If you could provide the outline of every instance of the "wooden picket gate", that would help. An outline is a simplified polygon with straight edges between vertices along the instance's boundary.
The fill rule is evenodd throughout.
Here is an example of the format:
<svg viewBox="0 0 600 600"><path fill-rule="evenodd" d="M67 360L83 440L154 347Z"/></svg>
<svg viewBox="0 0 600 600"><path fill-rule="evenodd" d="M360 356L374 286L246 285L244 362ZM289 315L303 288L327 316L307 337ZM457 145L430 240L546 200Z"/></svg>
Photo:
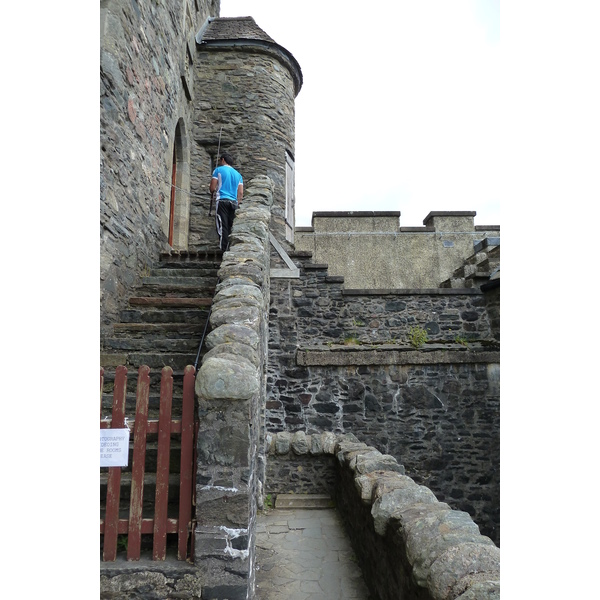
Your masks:
<svg viewBox="0 0 600 600"><path fill-rule="evenodd" d="M195 371L194 366L187 366L184 370L182 419L172 419L173 370L169 367L163 367L161 374L159 419L148 420L150 380L150 369L146 366L140 366L138 376L135 420L131 429L133 440L133 455L131 463L131 486L128 518L119 518L122 467L108 467L105 516L100 522L100 533L104 536L103 561L116 561L118 535L127 535L127 560L140 560L142 534L152 534L152 559L158 561L166 559L167 534L178 534L177 555L178 560L185 560L193 556L193 532L192 511L195 476L194 460L197 429L194 419L194 393ZM153 518L143 518L142 513L144 488L147 434L157 434L157 450L156 487ZM167 518L171 434L179 434L181 439L181 451L179 491L179 508L177 518ZM112 419L100 420L100 428L125 428L125 406L127 383L127 368L120 366L116 368L113 397ZM100 398L104 382L104 372L101 368Z"/></svg>

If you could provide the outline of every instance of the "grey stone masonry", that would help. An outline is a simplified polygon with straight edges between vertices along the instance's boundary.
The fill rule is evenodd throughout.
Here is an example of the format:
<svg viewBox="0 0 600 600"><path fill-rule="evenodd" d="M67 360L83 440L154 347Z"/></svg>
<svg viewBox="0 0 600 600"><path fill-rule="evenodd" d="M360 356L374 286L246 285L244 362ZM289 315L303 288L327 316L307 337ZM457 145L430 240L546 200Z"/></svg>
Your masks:
<svg viewBox="0 0 600 600"><path fill-rule="evenodd" d="M346 290L338 278L329 276L327 266L309 262L310 255L295 252L291 256L301 265L301 279L271 282L269 369L266 427L268 432L287 431L291 434L301 430L308 435L329 431L355 434L362 441L402 461L420 484L428 486L444 501L468 513L495 543L500 544L499 478L499 428L500 424L499 347L488 318L486 295L477 289ZM318 488L310 485L308 474L315 467L307 467L301 455L268 467L269 474L277 483L277 491L284 491L283 475L288 472L298 490L320 493L331 482L331 472L325 465ZM410 332L414 327L427 332L427 340L418 348L411 345Z"/></svg>
<svg viewBox="0 0 600 600"><path fill-rule="evenodd" d="M451 509L449 505L439 501L431 490L417 483L405 473L405 468L394 457L383 454L373 447L361 442L353 434L336 434L329 432L314 434L280 432L269 435L269 450L271 459L277 461L289 455L309 455L315 459L325 454L332 458L336 473L336 484L331 491L348 531L371 593L381 600L392 600L400 597L435 600L500 599L500 551L490 538L481 534L478 527L466 512Z"/></svg>
<svg viewBox="0 0 600 600"><path fill-rule="evenodd" d="M259 446L261 408L264 404L266 382L264 373L267 349L269 289L269 224L273 185L268 177L258 177L249 183L243 205L237 210L232 230L230 248L223 256L210 319L212 330L205 339L209 350L205 355L196 379L199 418L196 508L195 561L202 575L203 585L203 598L241 598L252 597L254 587L255 529L258 498L261 494L261 464Z"/></svg>
<svg viewBox="0 0 600 600"><path fill-rule="evenodd" d="M100 5L100 266L101 327L114 321L131 290L138 282L139 274L156 262L161 251L168 249L173 158L177 156L177 183L178 191L175 208L176 227L173 247L184 248L188 230L184 214L189 211L189 189L191 138L193 122L193 71L190 67L195 55L194 35L209 16L217 16L220 0L163 0L159 2L137 2L129 0L101 0Z"/></svg>
<svg viewBox="0 0 600 600"><path fill-rule="evenodd" d="M475 211L432 211L423 221L424 227L400 227L400 212L382 211L313 212L311 227L296 228L296 250L312 252L314 262L328 265L330 275L344 277L344 287L352 289L399 289L436 288L462 266L466 258L472 255L474 247L488 237L499 240L499 226L474 226Z"/></svg>
<svg viewBox="0 0 600 600"><path fill-rule="evenodd" d="M194 66L197 89L195 98L194 149L194 164L198 165L192 176L192 191L199 196L205 195L206 200L198 203L208 207L207 183L210 179L211 167L219 150L230 152L234 160L234 166L242 175L246 184L253 178L265 175L271 179L274 185L270 230L281 243L285 241L286 182L286 154L293 158L295 154L295 99L300 89L302 79L299 65L288 51L279 45L260 29L251 17L214 19L197 38L198 58ZM200 239L203 211L197 202L193 202L193 245Z"/></svg>

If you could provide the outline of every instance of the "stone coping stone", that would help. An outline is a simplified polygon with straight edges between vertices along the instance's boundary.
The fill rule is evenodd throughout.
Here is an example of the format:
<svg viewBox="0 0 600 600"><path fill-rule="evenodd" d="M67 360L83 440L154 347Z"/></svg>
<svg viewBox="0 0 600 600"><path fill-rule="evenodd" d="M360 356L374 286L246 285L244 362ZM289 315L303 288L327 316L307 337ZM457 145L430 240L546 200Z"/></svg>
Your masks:
<svg viewBox="0 0 600 600"><path fill-rule="evenodd" d="M500 231L500 225L476 225L475 227L475 231L486 231L484 230Z"/></svg>
<svg viewBox="0 0 600 600"><path fill-rule="evenodd" d="M400 211L321 211L319 212L313 212L313 217L331 217L333 218L350 217L400 217L401 213Z"/></svg>
<svg viewBox="0 0 600 600"><path fill-rule="evenodd" d="M430 295L448 296L465 295L482 295L482 292L476 288L406 288L388 289L384 288L378 289L353 289L349 288L342 290L342 295L353 296L360 296L393 295L397 296Z"/></svg>
<svg viewBox="0 0 600 600"><path fill-rule="evenodd" d="M343 366L415 364L420 365L425 364L496 363L500 363L500 351L475 351L466 349L456 350L417 350L396 348L392 350L389 346L384 349L365 349L360 346L342 346L335 348L299 348L296 357L296 361L299 366Z"/></svg>

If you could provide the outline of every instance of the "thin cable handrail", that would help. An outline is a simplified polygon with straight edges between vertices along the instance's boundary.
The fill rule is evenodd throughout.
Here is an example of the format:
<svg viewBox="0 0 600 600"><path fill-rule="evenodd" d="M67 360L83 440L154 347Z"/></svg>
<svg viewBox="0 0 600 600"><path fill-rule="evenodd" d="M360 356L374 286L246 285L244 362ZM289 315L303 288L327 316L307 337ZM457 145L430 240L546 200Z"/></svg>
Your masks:
<svg viewBox="0 0 600 600"><path fill-rule="evenodd" d="M212 302L206 319L206 320L203 332L198 351L194 365L195 372L197 372L197 368L200 356L203 346L210 318L212 311ZM220 279L218 277L216 287L220 283Z"/></svg>

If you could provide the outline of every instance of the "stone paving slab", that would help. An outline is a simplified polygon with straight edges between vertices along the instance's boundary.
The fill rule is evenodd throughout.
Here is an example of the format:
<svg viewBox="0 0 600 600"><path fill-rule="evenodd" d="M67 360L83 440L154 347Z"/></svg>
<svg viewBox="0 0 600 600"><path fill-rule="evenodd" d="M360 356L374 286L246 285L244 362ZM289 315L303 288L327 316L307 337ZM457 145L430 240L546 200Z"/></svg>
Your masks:
<svg viewBox="0 0 600 600"><path fill-rule="evenodd" d="M341 520L335 509L312 509L275 509L259 514L257 520L257 553L256 600L371 600Z"/></svg>
<svg viewBox="0 0 600 600"><path fill-rule="evenodd" d="M316 495L294 494L278 494L276 498L275 508L288 508L292 509L303 508L334 508L334 502L329 495Z"/></svg>

